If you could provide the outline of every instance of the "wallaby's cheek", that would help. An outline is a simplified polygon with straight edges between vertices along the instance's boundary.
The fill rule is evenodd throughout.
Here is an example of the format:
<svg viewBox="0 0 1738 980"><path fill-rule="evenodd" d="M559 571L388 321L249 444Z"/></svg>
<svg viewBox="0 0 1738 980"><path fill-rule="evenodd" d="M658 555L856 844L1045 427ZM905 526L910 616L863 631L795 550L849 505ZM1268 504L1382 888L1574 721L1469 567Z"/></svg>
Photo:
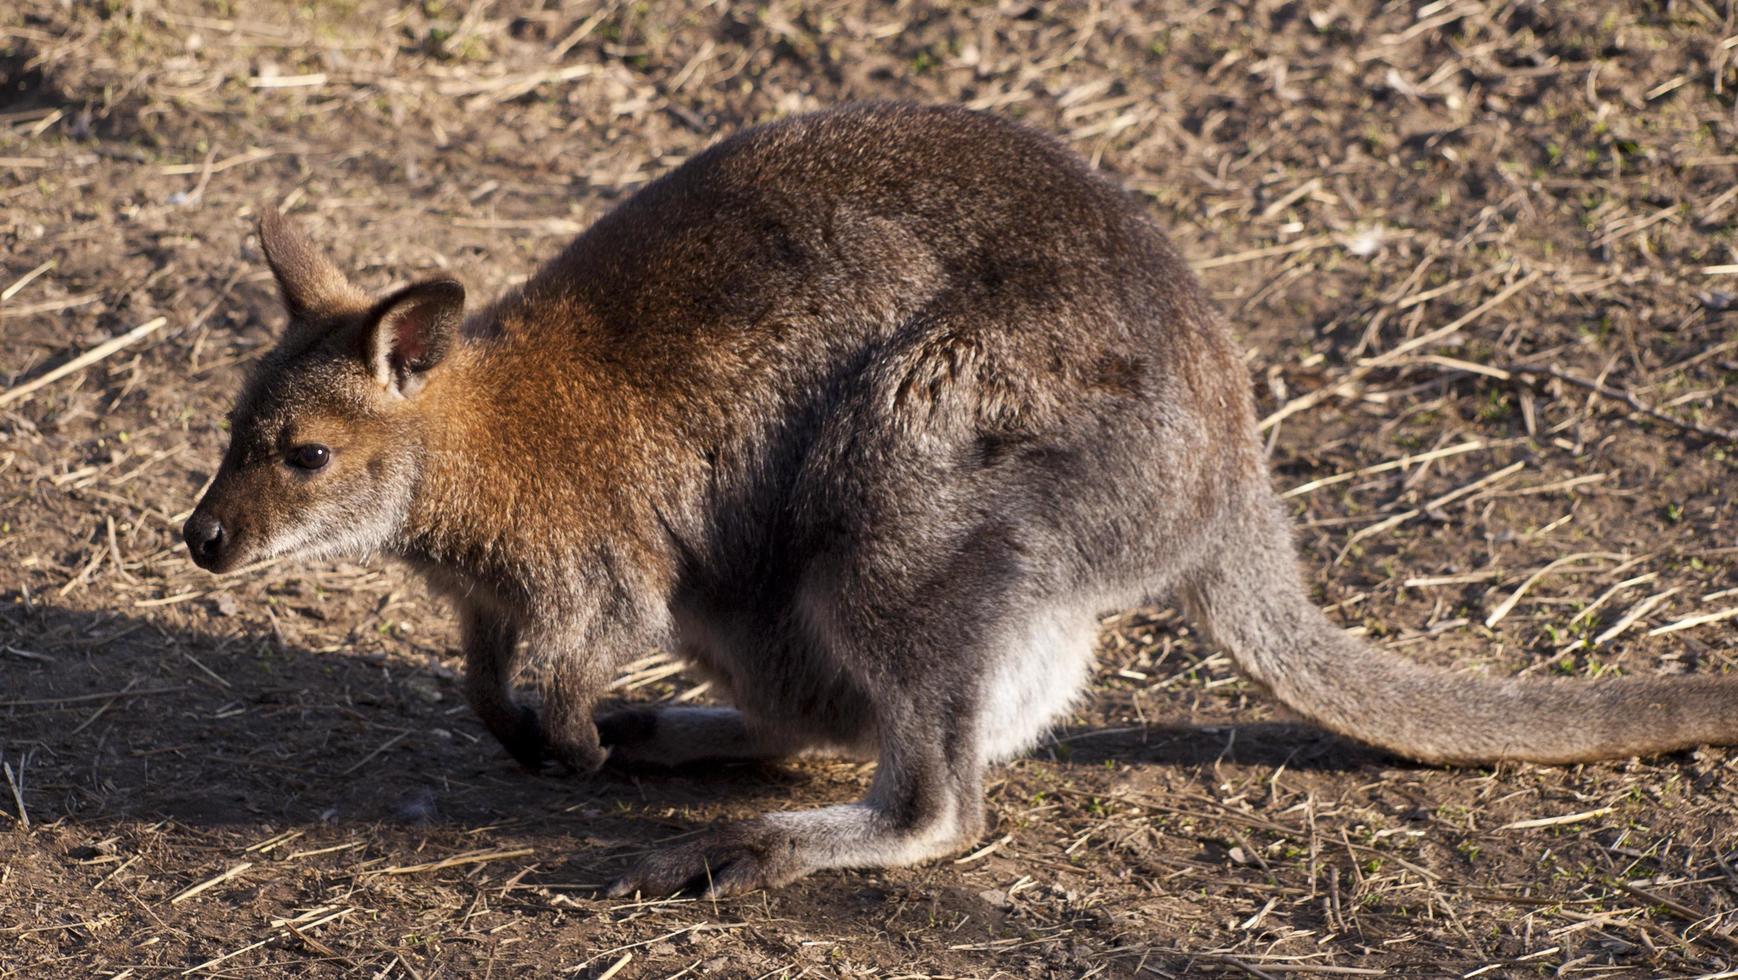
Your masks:
<svg viewBox="0 0 1738 980"><path fill-rule="evenodd" d="M237 556L240 561L254 561L280 533L288 517L289 508L283 497L283 491L276 480L263 473L253 473L234 487L234 503L230 509L234 516Z"/></svg>
<svg viewBox="0 0 1738 980"><path fill-rule="evenodd" d="M360 442L335 447L332 464L318 472L305 474L289 470L260 488L253 520L258 530L257 557L286 556L313 558L362 555L384 548L396 533L405 513L412 478L402 454L374 455Z"/></svg>

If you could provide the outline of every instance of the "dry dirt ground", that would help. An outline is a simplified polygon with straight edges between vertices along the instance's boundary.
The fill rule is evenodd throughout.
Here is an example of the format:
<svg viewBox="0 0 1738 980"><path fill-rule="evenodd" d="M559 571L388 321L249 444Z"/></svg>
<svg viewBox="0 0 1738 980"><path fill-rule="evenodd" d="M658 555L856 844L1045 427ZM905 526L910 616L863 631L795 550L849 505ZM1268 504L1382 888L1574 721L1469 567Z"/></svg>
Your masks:
<svg viewBox="0 0 1738 980"><path fill-rule="evenodd" d="M175 532L222 450L226 401L281 319L250 229L261 201L289 208L372 288L447 268L481 295L511 282L613 204L725 131L793 112L864 98L955 99L1055 131L1142 197L1194 261L1250 351L1279 483L1289 490L1321 604L1397 656L1493 674L1725 673L1738 668L1738 443L1738 25L1731 0L1553 3L1507 0L939 4L340 2L301 5L181 0L23 0L0 9L0 860L0 976L1058 976L1727 976L1738 963L1738 751L1717 748L1605 765L1450 770L1411 765L1287 721L1165 608L1109 618L1093 695L1051 744L991 775L989 834L961 860L901 871L833 873L737 901L605 901L594 889L637 854L727 817L854 799L866 782L861 766L801 764L575 780L517 772L460 703L450 618L394 566L274 564L219 581L186 561ZM707 697L650 650L620 692L639 699ZM108 356L39 387L46 372L160 317Z"/></svg>

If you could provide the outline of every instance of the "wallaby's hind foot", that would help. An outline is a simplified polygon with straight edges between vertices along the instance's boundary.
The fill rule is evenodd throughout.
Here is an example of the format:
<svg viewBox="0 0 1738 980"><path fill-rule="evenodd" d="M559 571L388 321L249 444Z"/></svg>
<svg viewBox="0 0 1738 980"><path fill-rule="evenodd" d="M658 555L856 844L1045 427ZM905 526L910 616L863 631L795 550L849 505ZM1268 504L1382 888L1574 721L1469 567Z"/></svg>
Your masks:
<svg viewBox="0 0 1738 980"><path fill-rule="evenodd" d="M856 867L887 867L912 865L958 852L981 836L983 825L981 803L974 803L928 821L903 820L873 803L839 805L813 811L772 813L750 820L726 825L690 843L645 858L608 888L608 896L663 896L686 890L712 897L726 897L779 886L823 868Z"/></svg>
<svg viewBox="0 0 1738 980"><path fill-rule="evenodd" d="M638 894L661 897L686 890L712 897L725 897L782 885L803 876L809 870L800 856L805 847L795 834L763 818L726 825L694 841L642 859L630 872L610 885L606 893L611 897L624 897Z"/></svg>
<svg viewBox="0 0 1738 980"><path fill-rule="evenodd" d="M687 888L713 896L735 895L765 887L775 887L821 869L906 866L954 853L973 843L982 833L984 818L981 763L966 733L974 726L962 725L957 738L940 737L922 728L882 725L876 775L862 802L801 812L776 812L716 829L695 841L646 857L608 890L613 897L638 893L663 896ZM885 707L884 717L913 718L916 714L910 705Z"/></svg>

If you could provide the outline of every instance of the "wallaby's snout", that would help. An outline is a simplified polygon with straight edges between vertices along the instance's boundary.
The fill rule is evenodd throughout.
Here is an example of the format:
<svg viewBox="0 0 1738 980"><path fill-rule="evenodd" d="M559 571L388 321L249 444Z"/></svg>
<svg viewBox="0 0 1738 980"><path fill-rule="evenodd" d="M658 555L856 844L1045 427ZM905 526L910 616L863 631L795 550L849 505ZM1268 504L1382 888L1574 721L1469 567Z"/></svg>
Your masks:
<svg viewBox="0 0 1738 980"><path fill-rule="evenodd" d="M192 560L203 570L216 574L228 573L251 559L250 552L253 544L248 515L233 505L248 498L250 489L254 498L264 499L264 488L249 488L240 492L233 485L233 476L222 468L198 501L191 515L182 527L182 536Z"/></svg>
<svg viewBox="0 0 1738 980"><path fill-rule="evenodd" d="M200 567L210 571L221 571L230 538L226 535L222 522L207 511L196 510L184 525L182 534L192 558Z"/></svg>

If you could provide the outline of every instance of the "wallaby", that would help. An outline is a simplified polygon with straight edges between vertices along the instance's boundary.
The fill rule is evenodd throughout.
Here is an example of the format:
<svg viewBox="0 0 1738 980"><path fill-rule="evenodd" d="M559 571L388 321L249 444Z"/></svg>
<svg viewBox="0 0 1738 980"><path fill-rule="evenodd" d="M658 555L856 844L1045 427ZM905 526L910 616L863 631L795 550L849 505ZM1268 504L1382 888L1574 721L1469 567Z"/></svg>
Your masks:
<svg viewBox="0 0 1738 980"><path fill-rule="evenodd" d="M719 142L620 204L523 285L467 315L463 286L443 277L371 300L274 211L260 215L259 240L288 307L289 327L241 393L222 466L183 532L195 562L217 573L270 556L387 553L409 562L457 607L463 623L468 698L488 730L527 768L552 759L571 769L838 752L879 763L862 802L739 822L641 861L611 891L739 893L828 868L907 865L962 850L982 834L984 767L1029 750L1085 687L1100 613L1176 594L1190 617L1285 705L1336 732L1424 762L1580 761L1666 751L1738 737L1738 684L1713 677L1628 678L1596 683L1484 678L1411 664L1347 636L1312 604L1296 564L1288 518L1268 479L1245 363L1190 269L1137 203L1057 141L1004 119L956 108L884 104L841 108L752 128ZM735 707L633 707L593 716L617 667L655 647L676 650ZM511 685L520 646L541 677L541 712L517 703Z"/></svg>

